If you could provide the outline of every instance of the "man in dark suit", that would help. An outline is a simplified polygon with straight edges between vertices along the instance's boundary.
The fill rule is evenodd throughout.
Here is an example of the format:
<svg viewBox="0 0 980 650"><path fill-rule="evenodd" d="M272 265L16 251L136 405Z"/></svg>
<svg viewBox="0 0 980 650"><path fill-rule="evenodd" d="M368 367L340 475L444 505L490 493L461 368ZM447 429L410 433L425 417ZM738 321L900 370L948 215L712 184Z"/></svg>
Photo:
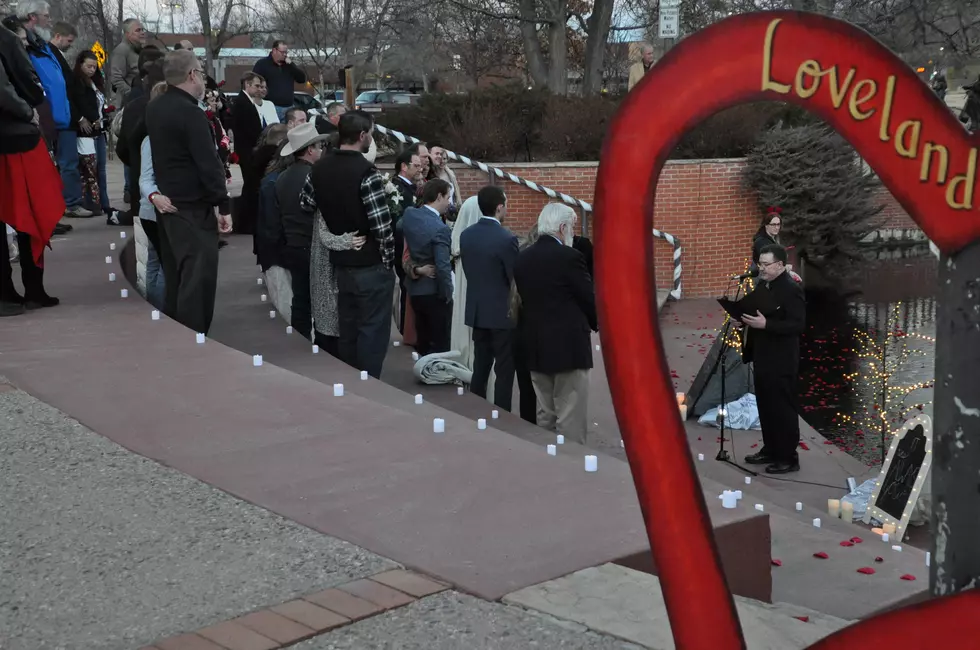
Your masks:
<svg viewBox="0 0 980 650"><path fill-rule="evenodd" d="M777 308L769 314L744 315L741 320L749 328L744 359L754 363L755 390L763 438L763 449L745 458L746 463L767 465L765 471L773 475L798 471L800 467L797 448L800 440L797 387L800 351L799 339L805 328L806 310L803 290L786 270L787 252L780 244L770 244L762 249L759 258L759 283L756 291L769 291Z"/></svg>
<svg viewBox="0 0 980 650"><path fill-rule="evenodd" d="M414 181L420 168L420 159L418 154L413 154L409 148L403 151L396 157L394 170L395 175L391 182L398 190L401 196L401 208L398 214L392 214L392 223L394 230L396 259L401 259L404 243L400 220L401 216L407 209L416 206L418 187ZM401 264L396 264L395 269L400 288L399 309L397 316L397 325L399 333L404 333L404 323L407 297L405 272Z"/></svg>
<svg viewBox="0 0 980 650"><path fill-rule="evenodd" d="M416 267L435 265L435 277L414 274L406 279L406 286L414 314L417 337L416 351L422 356L433 353L449 351L453 303L453 285L450 262L451 230L442 220L442 215L448 211L450 202L450 189L448 184L440 178L427 182L423 188L420 208L406 208L401 220L404 239L407 244L412 263Z"/></svg>
<svg viewBox="0 0 980 650"><path fill-rule="evenodd" d="M258 195L261 178L257 178L253 162L253 153L265 125L255 102L261 95L264 78L253 72L244 74L242 81L242 91L234 98L232 108L232 131L234 138L234 148L242 174L243 182L241 194L235 202L234 211L234 223L235 231L240 234L254 234L256 228Z"/></svg>
<svg viewBox="0 0 980 650"><path fill-rule="evenodd" d="M576 215L572 208L563 204L549 204L542 211L538 220L539 239L519 254L514 271L515 282L522 303L520 333L526 346L527 362L537 399L537 424L546 429L555 430L570 440L582 444L586 443L589 371L593 366L591 332L598 329L593 285L582 254L572 248L574 227Z"/></svg>
<svg viewBox="0 0 980 650"><path fill-rule="evenodd" d="M467 281L464 322L473 329L474 361L471 389L474 394L486 398L488 378L492 367L496 373L493 403L503 409L511 411L514 374L515 370L512 343L514 323L509 315L511 287L519 249L518 238L501 224L506 215L506 195L499 186L486 186L478 194L478 203L483 217L460 234L460 257L466 271Z"/></svg>

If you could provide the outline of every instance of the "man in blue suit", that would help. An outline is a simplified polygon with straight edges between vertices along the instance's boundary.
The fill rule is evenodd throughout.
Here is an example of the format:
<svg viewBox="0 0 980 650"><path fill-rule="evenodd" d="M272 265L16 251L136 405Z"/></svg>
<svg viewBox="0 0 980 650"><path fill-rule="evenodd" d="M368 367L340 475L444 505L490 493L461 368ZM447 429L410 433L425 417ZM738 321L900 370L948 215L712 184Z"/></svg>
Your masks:
<svg viewBox="0 0 980 650"><path fill-rule="evenodd" d="M491 368L496 369L494 404L503 409L511 411L514 374L512 339L514 324L509 314L514 265L519 253L518 238L501 224L506 215L506 195L499 186L486 186L478 194L478 204L483 216L479 221L465 230L460 237L460 257L466 273L467 287L464 319L466 325L473 329L474 364L471 388L473 393L486 398L487 385Z"/></svg>
<svg viewBox="0 0 980 650"><path fill-rule="evenodd" d="M435 277L430 277L413 272L405 276L405 284L414 314L417 337L416 351L422 356L433 353L449 351L453 302L453 284L450 259L451 229L442 222L442 216L449 209L450 201L449 183L440 179L435 179L426 183L422 191L421 200L422 206L418 208L410 207L403 212L400 222L404 240L407 245L413 270L428 265L435 266Z"/></svg>

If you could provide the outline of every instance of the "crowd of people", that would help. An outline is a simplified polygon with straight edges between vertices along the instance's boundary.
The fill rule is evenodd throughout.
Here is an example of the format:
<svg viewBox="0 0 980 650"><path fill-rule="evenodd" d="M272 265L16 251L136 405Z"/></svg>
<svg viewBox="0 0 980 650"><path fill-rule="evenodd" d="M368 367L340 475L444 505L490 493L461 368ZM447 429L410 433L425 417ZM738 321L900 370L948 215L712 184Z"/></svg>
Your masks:
<svg viewBox="0 0 980 650"><path fill-rule="evenodd" d="M443 146L435 142L404 148L387 175L377 165L372 116L332 102L315 120L293 105L292 85L306 81L303 71L288 60L288 45L280 40L242 81L242 90L231 103L204 70L190 43L182 42L169 51L146 43L146 32L137 19L123 21L123 40L111 55L106 76L94 51L81 51L71 64L63 57L78 35L72 26L59 22L49 31L50 11L44 0L27 0L3 31L0 121L3 220L17 231L20 244L25 296L15 292L5 237L1 304L6 314L57 303L41 285L42 252L63 217L89 217L101 210L113 224L134 222L146 237L145 290L148 301L195 332L208 333L214 313L219 251L229 232L248 235L275 303L299 333L350 365L380 377L394 327L421 356L457 351L459 362L471 370L471 391L510 411L516 376L521 416L584 443L587 429L588 373L592 365L591 332L597 330L589 241L574 235L576 212L566 205L547 205L532 232L520 237L507 229L507 196L499 186L484 187L476 196L464 197ZM124 165L128 213L111 207L106 186L107 131L111 128L116 139L115 152ZM228 191L231 164L242 166L242 194L232 199Z"/></svg>

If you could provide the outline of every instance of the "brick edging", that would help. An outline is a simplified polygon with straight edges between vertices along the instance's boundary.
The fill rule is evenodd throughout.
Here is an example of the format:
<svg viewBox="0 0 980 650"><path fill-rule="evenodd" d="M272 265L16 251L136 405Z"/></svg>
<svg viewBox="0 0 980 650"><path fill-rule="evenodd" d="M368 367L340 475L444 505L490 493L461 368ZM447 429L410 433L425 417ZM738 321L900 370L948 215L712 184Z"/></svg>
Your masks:
<svg viewBox="0 0 980 650"><path fill-rule="evenodd" d="M140 650L277 650L354 622L412 603L421 598L446 590L449 586L417 573L403 569L394 569L262 609L190 632L170 637L145 646Z"/></svg>

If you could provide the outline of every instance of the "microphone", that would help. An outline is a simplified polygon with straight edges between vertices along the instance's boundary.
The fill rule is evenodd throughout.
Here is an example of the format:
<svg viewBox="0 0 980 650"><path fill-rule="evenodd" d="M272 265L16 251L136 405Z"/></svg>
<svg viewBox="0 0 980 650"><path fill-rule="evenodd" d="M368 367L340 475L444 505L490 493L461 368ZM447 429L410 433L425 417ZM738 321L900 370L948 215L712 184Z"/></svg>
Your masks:
<svg viewBox="0 0 980 650"><path fill-rule="evenodd" d="M744 280L748 278L754 278L759 276L760 272L757 267L749 270L741 274L731 276L731 279L740 281Z"/></svg>

